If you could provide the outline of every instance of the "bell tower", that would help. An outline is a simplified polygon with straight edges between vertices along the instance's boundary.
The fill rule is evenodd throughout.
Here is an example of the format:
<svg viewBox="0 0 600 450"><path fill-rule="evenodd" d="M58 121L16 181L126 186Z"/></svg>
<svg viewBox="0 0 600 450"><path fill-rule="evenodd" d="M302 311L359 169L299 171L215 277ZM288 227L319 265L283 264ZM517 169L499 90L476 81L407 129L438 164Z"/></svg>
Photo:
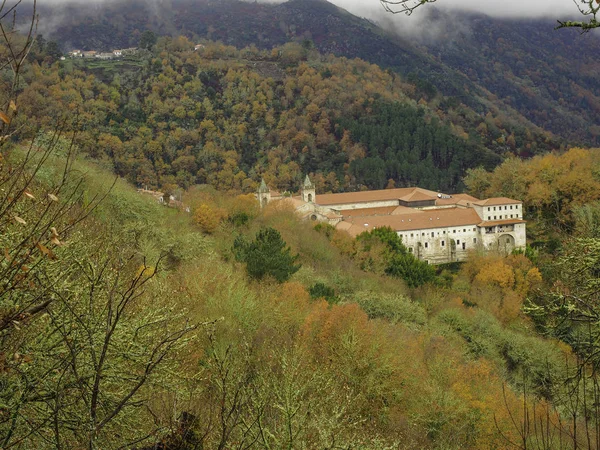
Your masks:
<svg viewBox="0 0 600 450"><path fill-rule="evenodd" d="M302 200L309 203L316 203L316 192L315 187L310 180L307 174L302 186L301 193Z"/></svg>
<svg viewBox="0 0 600 450"><path fill-rule="evenodd" d="M261 183L258 189L257 193L257 197L261 208L265 207L270 201L271 199L271 195L270 190L263 179L261 179Z"/></svg>

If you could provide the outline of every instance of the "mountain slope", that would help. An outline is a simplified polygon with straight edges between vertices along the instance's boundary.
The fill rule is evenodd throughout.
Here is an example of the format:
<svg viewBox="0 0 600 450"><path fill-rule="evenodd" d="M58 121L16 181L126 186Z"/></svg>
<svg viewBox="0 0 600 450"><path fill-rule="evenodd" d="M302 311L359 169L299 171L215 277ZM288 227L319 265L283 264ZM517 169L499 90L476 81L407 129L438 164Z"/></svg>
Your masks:
<svg viewBox="0 0 600 450"><path fill-rule="evenodd" d="M247 3L236 0L211 1L207 0L170 0L151 3L138 0L131 2L117 2L100 5L68 4L41 10L41 23L52 24L48 31L51 37L60 41L64 48L107 49L137 45L141 33L148 28L159 34L185 34L200 39L218 40L239 47L253 44L261 48L270 48L292 40L311 40L320 52L349 57L358 57L405 75L411 74L431 93L430 83L442 93L470 106L484 116L488 111L500 110L522 123L529 121L573 143L598 144L600 129L597 125L600 109L600 77L597 65L593 57L599 41L595 35L581 36L571 30L555 31L548 21L499 20L465 13L461 18L461 26L466 26L466 32L440 36L426 44L420 44L394 35L323 0L294 0L278 5ZM425 27L436 27L443 18L433 14Z"/></svg>

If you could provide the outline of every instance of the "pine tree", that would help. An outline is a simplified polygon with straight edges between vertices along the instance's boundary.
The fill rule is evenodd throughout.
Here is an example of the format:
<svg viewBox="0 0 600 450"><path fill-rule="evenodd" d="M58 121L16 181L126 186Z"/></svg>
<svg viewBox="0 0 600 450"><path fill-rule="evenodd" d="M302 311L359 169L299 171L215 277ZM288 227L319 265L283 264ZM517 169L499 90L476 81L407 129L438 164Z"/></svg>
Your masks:
<svg viewBox="0 0 600 450"><path fill-rule="evenodd" d="M291 255L291 250L282 238L278 231L270 227L258 231L254 241L248 243L243 237L239 236L234 242L233 251L235 256L238 261L246 263L246 269L250 277L256 279L261 279L267 275L272 277L281 283L287 281L294 273L298 271L301 265L294 265L299 255Z"/></svg>

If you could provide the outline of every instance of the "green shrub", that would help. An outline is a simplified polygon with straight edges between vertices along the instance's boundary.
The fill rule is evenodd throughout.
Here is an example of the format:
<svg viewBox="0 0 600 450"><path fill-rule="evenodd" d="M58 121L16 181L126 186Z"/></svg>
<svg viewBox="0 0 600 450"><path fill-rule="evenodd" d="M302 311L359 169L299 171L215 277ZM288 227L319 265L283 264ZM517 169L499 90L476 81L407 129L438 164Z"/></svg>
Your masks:
<svg viewBox="0 0 600 450"><path fill-rule="evenodd" d="M372 319L379 318L388 320L394 323L412 323L422 325L426 323L426 311L418 304L411 301L402 295L396 294L376 294L372 292L363 291L357 293L353 298L367 314Z"/></svg>
<svg viewBox="0 0 600 450"><path fill-rule="evenodd" d="M330 304L334 304L338 303L340 299L335 293L334 288L328 286L323 283L319 282L309 288L309 293L312 299L323 298Z"/></svg>

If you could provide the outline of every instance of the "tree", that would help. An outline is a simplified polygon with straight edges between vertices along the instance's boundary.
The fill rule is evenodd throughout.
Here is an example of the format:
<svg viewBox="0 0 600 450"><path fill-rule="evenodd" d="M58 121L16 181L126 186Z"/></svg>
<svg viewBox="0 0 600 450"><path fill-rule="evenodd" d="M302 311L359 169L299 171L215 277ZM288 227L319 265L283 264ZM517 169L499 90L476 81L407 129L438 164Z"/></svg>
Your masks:
<svg viewBox="0 0 600 450"><path fill-rule="evenodd" d="M150 50L153 48L157 41L157 36L153 32L149 30L145 30L142 34L140 38L139 47L145 49Z"/></svg>
<svg viewBox="0 0 600 450"><path fill-rule="evenodd" d="M384 270L386 274L403 279L411 287L417 287L435 280L436 276L435 269L427 263L416 258L408 252L397 233L389 227L376 228L369 232L363 232L357 238L357 242L362 246L361 251L369 253L368 260L382 258L383 260ZM380 255L377 254L382 243L384 248ZM376 262L369 265L371 266L377 266Z"/></svg>
<svg viewBox="0 0 600 450"><path fill-rule="evenodd" d="M270 276L281 283L287 281L302 266L294 264L300 255L292 255L291 250L282 239L280 233L274 229L269 227L263 229L258 232L253 242L247 242L241 235L236 239L233 246L233 251L237 261L246 263L246 269L250 277L256 279L261 279L266 276Z"/></svg>
<svg viewBox="0 0 600 450"><path fill-rule="evenodd" d="M56 119L57 112L47 119L59 122L54 128L33 134L17 95L23 88L22 73L34 41L33 37L37 18L34 1L28 33L23 37L0 21L0 51L3 73L0 92L0 215L0 340L0 448L129 448L151 438L159 428L147 410L147 385L157 380L155 374L192 328L185 319L177 324L170 309L151 306L143 291L156 271L143 265L140 271L138 253L127 248L130 241L116 237L119 233L93 220L91 214L106 196L84 192L85 174L78 178L72 168L76 153L76 136L67 137L67 122ZM16 24L16 4L0 6L0 19L15 14L9 23ZM16 138L29 132L32 139L25 141Z"/></svg>
<svg viewBox="0 0 600 450"><path fill-rule="evenodd" d="M210 234L215 232L221 222L226 216L226 212L222 209L203 203L194 212L194 220L201 228L203 232Z"/></svg>

